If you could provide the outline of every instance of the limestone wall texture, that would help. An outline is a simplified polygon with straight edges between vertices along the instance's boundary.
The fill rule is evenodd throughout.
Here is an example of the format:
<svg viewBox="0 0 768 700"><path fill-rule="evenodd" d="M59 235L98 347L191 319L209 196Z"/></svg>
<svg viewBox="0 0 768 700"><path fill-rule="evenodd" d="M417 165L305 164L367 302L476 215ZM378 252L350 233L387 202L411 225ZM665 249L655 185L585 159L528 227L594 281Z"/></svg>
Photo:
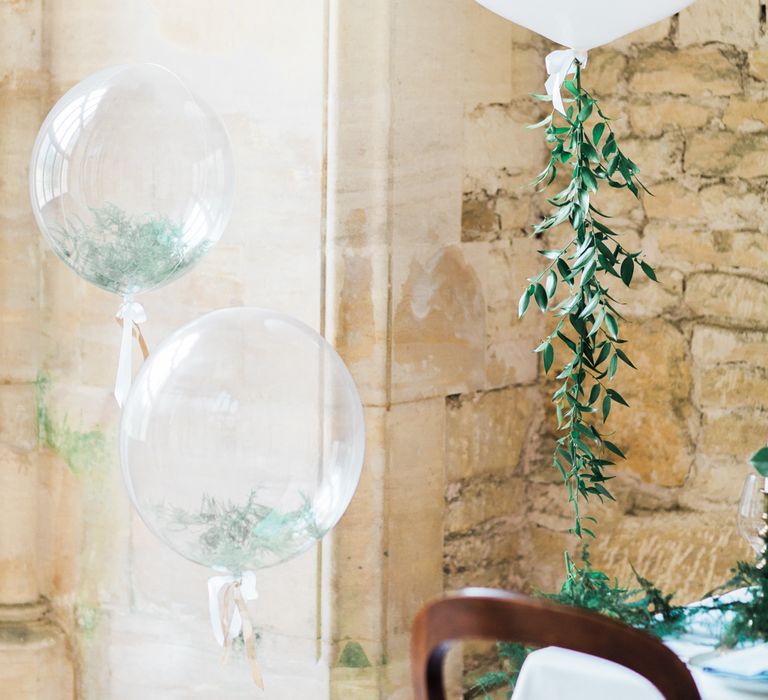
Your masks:
<svg viewBox="0 0 768 700"><path fill-rule="evenodd" d="M660 286L644 280L618 292L626 305L628 350L639 370L622 369L616 381L632 407L611 416L616 439L628 455L612 484L619 503L593 504L599 538L590 546L594 565L624 580L631 580L631 565L686 601L724 580L735 560L749 554L736 531L736 506L750 453L766 439L764 343L767 334L764 215L768 162L767 153L765 5L757 0L700 0L679 15L592 52L582 82L600 98L629 156L641 166L641 177L655 195L636 203L630 195L612 193L600 200L633 250L642 246L659 272ZM489 251L505 264L494 283L487 314L498 314L502 331L515 339L517 375L494 375L494 386L447 397L445 588L474 583L554 590L563 578L562 550L578 551L579 544L565 534L571 520L564 489L551 465L553 421L542 371L526 353L537 321L514 322L513 302L521 289L520 278L534 268L525 228L542 212L543 200L520 188L519 172L529 176L544 154L517 126L537 115L523 94L532 87L541 92L541 63L551 44L488 17L487 32L512 45L507 62L523 69L506 74L497 89L469 105L464 121L465 144L462 247Z"/></svg>
<svg viewBox="0 0 768 700"><path fill-rule="evenodd" d="M351 367L366 407L368 452L360 488L347 515L324 547L260 577L261 600L254 606L270 698L408 699L408 637L413 616L427 599L466 584L551 589L563 578L563 549L576 552L564 490L551 466L552 412L534 349L550 321L535 313L518 322L516 299L540 263L527 229L542 212L543 200L525 187L546 160L541 134L522 127L539 119L541 107L526 96L542 90L547 42L466 0L376 0L184 2L94 0L0 0L0 269L0 619L0 699L103 700L253 697L245 666L220 667L206 617L205 572L158 544L129 509L114 454L117 411L109 394L117 351L116 299L79 281L42 246L27 205L26 168L33 137L48 108L74 82L106 65L132 60L156 60L178 71L223 116L236 149L238 194L233 221L221 244L186 278L145 298L150 343L206 310L237 304L265 305L296 315L325 333ZM633 409L611 417L629 458L614 482L619 504L596 505L599 536L591 551L596 565L624 579L635 568L691 599L722 579L733 561L748 554L735 532L735 507L750 452L766 438L767 278L764 209L768 176L768 50L764 9L758 0L701 0L678 16L592 53L586 75L655 195L637 204L624 194L604 201L629 240L643 247L657 266L661 283L624 291L636 374L625 369L618 380Z"/></svg>

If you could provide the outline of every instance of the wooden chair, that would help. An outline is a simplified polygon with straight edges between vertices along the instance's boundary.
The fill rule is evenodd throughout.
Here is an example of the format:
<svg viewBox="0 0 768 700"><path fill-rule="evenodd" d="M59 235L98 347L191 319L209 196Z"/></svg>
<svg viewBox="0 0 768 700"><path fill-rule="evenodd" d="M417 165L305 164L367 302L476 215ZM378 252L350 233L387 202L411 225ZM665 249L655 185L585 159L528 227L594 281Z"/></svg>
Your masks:
<svg viewBox="0 0 768 700"><path fill-rule="evenodd" d="M556 646L604 658L631 669L651 682L667 700L701 700L692 676L683 662L656 638L603 615L519 594L490 589L466 589L458 593L428 604L418 614L412 627L411 650L412 677L416 700L445 700L443 677L443 660L450 642L466 639L478 639L517 642L537 647Z"/></svg>

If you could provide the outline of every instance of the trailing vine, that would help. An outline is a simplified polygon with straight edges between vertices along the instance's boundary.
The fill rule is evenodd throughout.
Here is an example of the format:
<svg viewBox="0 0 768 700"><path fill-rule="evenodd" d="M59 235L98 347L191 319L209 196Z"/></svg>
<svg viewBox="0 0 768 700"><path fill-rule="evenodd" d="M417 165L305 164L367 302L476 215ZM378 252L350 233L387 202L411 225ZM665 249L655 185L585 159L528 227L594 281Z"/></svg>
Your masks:
<svg viewBox="0 0 768 700"><path fill-rule="evenodd" d="M597 209L590 201L601 183L617 189L627 189L637 198L645 188L638 178L639 168L620 150L611 124L594 97L581 86L581 66L575 60L575 78L562 83L571 96L565 116L554 110L533 128L546 127L546 142L551 145L550 161L534 182L541 192L555 182L559 169L572 168L568 185L546 201L555 209L532 230L537 237L567 222L574 233L560 248L538 251L550 264L532 279L519 300L519 314L522 318L533 299L542 312L551 311L561 320L537 348L547 374L555 362L555 343L566 351L562 368L555 377L559 384L551 397L556 407L558 428L562 434L557 441L552 461L569 489L569 500L574 510L574 525L571 531L581 538L584 534L594 537L594 532L583 523L595 520L581 514L579 500L591 497L614 499L606 485L612 477L605 472L625 455L598 427L598 415L604 425L615 403L629 406L620 392L610 386L621 363L635 367L621 346L626 342L620 335L620 323L623 319L608 285L612 276L630 287L637 269L656 282L655 272L638 251L630 252L620 243L620 234L605 223L610 217ZM566 291L561 300L557 297L558 289ZM538 99L550 100L550 96L534 96Z"/></svg>

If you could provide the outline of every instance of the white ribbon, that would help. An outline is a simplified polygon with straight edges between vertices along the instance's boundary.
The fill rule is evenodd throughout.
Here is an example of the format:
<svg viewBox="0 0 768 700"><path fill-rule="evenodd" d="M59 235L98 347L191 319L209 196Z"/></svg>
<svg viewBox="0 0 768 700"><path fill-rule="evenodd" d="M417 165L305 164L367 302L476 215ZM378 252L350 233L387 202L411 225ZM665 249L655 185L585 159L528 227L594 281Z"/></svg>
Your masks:
<svg viewBox="0 0 768 700"><path fill-rule="evenodd" d="M226 661L231 644L242 633L253 682L260 688L264 688L262 673L256 657L255 636L252 622L248 613L246 601L257 599L256 578L254 572L244 572L238 577L228 575L211 577L208 582L210 620L214 635L218 643L224 650L223 661Z"/></svg>
<svg viewBox="0 0 768 700"><path fill-rule="evenodd" d="M239 577L227 575L211 577L208 581L209 605L210 618L213 631L216 640L221 647L225 646L225 636L222 621L223 620L221 602L226 589L238 584L244 599L249 601L255 600L259 597L256 589L256 576L254 572L245 572ZM237 638L242 629L242 620L238 607L234 606L227 624L226 641L231 641Z"/></svg>
<svg viewBox="0 0 768 700"><path fill-rule="evenodd" d="M122 336L115 384L114 395L119 406L122 407L129 391L132 381L132 338L134 326L146 321L147 317L143 305L126 296L115 317L122 326Z"/></svg>
<svg viewBox="0 0 768 700"><path fill-rule="evenodd" d="M547 94L551 96L554 108L564 116L566 113L561 93L561 88L568 75L575 72L575 61L578 61L581 67L586 67L588 58L587 51L577 51L573 49L554 50L546 56L546 69L549 76L545 84Z"/></svg>

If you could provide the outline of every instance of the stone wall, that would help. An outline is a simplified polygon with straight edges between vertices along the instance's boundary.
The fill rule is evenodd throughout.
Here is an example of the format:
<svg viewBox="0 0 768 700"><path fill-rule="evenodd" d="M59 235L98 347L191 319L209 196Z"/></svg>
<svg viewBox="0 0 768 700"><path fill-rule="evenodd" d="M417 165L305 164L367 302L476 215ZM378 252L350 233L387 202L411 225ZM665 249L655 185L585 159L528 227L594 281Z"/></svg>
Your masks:
<svg viewBox="0 0 768 700"><path fill-rule="evenodd" d="M174 4L150 0L134 2L79 0L52 3L1 1L0 147L0 480L4 500L0 516L0 698L18 700L253 697L254 691L246 663L235 661L224 666L209 625L206 581L211 572L174 554L150 534L130 507L117 459L117 410L112 393L120 333L113 317L121 300L79 280L45 245L32 218L27 190L27 167L34 137L49 107L73 84L106 66L135 61L156 61L176 71L222 116L234 147L237 189L233 218L220 244L193 271L170 286L142 296L149 318L143 330L152 348L176 328L212 309L248 304L286 311L320 330L324 320L323 284L326 10L322 3L271 1L229 3L226 9L208 0ZM260 600L253 606L262 665L269 680L269 698L328 697L327 554L314 549L281 568L259 573Z"/></svg>
<svg viewBox="0 0 768 700"><path fill-rule="evenodd" d="M681 14L591 53L582 82L598 96L622 140L624 151L641 166L641 177L655 195L636 203L629 194L612 192L599 198L632 249L642 247L658 270L660 285L638 280L630 290L617 290L626 305L628 350L639 370L622 369L616 381L632 408L614 412L609 422L627 456L612 484L619 503L593 504L599 536L590 551L595 565L625 580L631 577L630 563L684 600L693 599L726 578L730 565L749 554L736 531L736 506L750 453L765 441L768 414L764 345L768 328L765 205L768 178L765 7L757 0L700 0ZM497 389L447 397L448 421L445 559L447 588L473 583L553 590L563 577L563 549L578 551L579 543L565 534L570 521L564 488L550 465L554 423L542 371L531 368L523 376L507 378ZM542 326L530 313L523 324L515 321L512 303L523 287L514 273L534 268L523 229L541 212L542 199L518 188L517 171L544 158L517 126L539 114L523 99L528 83L509 100L500 92L477 101L465 119L465 178L462 238L466 245L516 253L501 282L495 285L507 330L521 340ZM504 29L502 21L487 19L493 33L513 35L512 61L524 63L537 91L541 91L539 66L550 45L523 31ZM525 342L514 346L523 358Z"/></svg>
<svg viewBox="0 0 768 700"><path fill-rule="evenodd" d="M553 589L563 577L562 550L579 548L566 534L570 519L562 485L550 466L553 414L533 349L551 321L535 313L516 320L519 292L540 263L526 230L542 212L543 202L525 187L547 157L540 133L523 129L541 113L526 93L542 91L547 42L487 12L471 0L330 0L307 13L306 3L238 3L226 13L209 0L190 2L183 17L168 3L76 0L52 4L0 0L4 43L0 87L2 182L0 480L14 507L0 510L0 678L18 691L13 698L97 698L250 696L246 668L220 669L205 617L205 572L165 550L131 514L114 461L116 410L109 395L117 347L113 298L77 281L41 244L27 208L25 167L37 125L58 95L83 76L111 62L153 59L174 67L224 116L238 154L238 206L223 243L187 278L146 298L151 342L205 310L241 303L271 306L298 316L326 333L339 349L357 380L366 408L368 446L363 480L349 512L324 548L262 576L257 615L271 697L409 698L408 641L412 618L427 598L466 584ZM764 439L766 376L761 362L766 340L763 207L768 171L767 48L759 1L698 0L692 9L592 54L584 81L595 89L655 195L638 205L623 194L605 201L630 240L647 250L664 283L623 290L637 374L625 369L618 379L633 408L611 418L629 458L614 481L619 503L595 508L600 521L594 563L623 578L630 563L689 598L700 594L746 552L734 531L735 504L750 451ZM41 419L69 427L67 446L37 436ZM27 670L45 663L45 688Z"/></svg>

